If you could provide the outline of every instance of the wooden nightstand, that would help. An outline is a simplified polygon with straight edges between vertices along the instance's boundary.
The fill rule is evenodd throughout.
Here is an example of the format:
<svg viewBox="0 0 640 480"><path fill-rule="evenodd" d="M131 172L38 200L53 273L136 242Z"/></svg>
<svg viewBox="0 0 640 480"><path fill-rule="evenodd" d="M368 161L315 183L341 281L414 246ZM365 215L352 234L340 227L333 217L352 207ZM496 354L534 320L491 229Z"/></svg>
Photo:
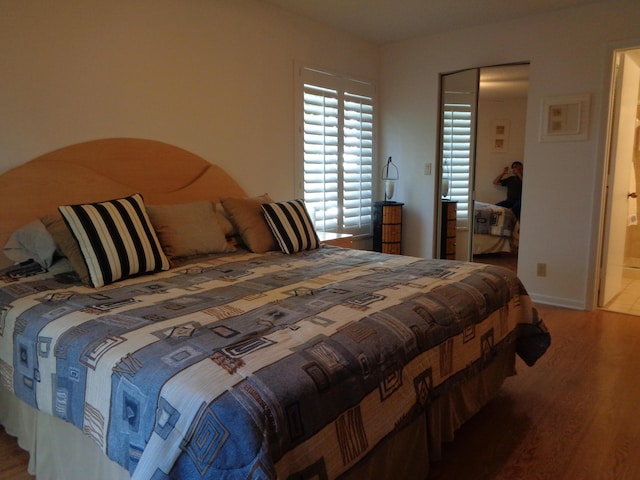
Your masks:
<svg viewBox="0 0 640 480"><path fill-rule="evenodd" d="M329 232L316 232L319 238L321 243L334 246L346 248L352 248L352 244L353 234L344 234Z"/></svg>
<svg viewBox="0 0 640 480"><path fill-rule="evenodd" d="M379 252L395 254L401 254L402 223L402 213L403 203L388 201L374 203L373 216L373 250Z"/></svg>
<svg viewBox="0 0 640 480"><path fill-rule="evenodd" d="M456 218L457 214L457 201L442 200L441 224L440 257L442 259L447 259L456 260L457 227L457 222Z"/></svg>

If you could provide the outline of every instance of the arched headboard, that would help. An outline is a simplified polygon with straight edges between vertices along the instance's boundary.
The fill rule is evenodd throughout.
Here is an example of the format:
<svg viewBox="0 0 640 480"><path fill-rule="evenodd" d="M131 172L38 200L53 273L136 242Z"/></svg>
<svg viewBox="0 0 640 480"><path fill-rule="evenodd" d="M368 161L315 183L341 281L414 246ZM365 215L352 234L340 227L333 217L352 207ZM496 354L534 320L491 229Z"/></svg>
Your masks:
<svg viewBox="0 0 640 480"><path fill-rule="evenodd" d="M239 197L247 195L237 182L219 167L190 152L166 143L151 140L131 138L109 138L75 144L45 154L0 175L0 246L4 246L10 236L17 228L45 215L56 212L59 205L101 201L138 193L142 194L147 204L175 204L203 200L217 201L222 197ZM1 257L0 265L8 264L7 258Z"/></svg>

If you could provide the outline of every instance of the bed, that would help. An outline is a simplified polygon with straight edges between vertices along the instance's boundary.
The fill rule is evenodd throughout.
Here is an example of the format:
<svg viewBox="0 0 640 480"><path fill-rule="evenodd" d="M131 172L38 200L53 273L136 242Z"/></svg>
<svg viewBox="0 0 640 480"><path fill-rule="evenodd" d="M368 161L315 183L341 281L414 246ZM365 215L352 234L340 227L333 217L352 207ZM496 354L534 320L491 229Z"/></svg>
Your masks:
<svg viewBox="0 0 640 480"><path fill-rule="evenodd" d="M510 253L517 249L519 237L519 223L512 210L508 208L482 202L476 200L474 203L474 221L473 254L476 255L499 253L503 252Z"/></svg>
<svg viewBox="0 0 640 480"><path fill-rule="evenodd" d="M237 182L218 167L189 152L161 142L138 139L104 139L69 146L42 156L0 175L0 243L11 257L0 274L0 423L30 454L29 471L42 479L118 479L289 479L426 478L445 441L452 441L455 431L493 397L506 377L514 374L517 354L531 367L549 346L550 336L519 279L511 272L496 266L375 253L319 244L297 200L274 201L267 195L249 197ZM102 218L140 222L141 239L122 241L114 251L100 250L93 235L117 243L114 233L90 216L99 211ZM50 256L21 236L39 226L33 236L54 239L55 250ZM15 265L16 254L33 255ZM113 255L120 259L120 270L113 265ZM282 214L295 211L297 220Z"/></svg>

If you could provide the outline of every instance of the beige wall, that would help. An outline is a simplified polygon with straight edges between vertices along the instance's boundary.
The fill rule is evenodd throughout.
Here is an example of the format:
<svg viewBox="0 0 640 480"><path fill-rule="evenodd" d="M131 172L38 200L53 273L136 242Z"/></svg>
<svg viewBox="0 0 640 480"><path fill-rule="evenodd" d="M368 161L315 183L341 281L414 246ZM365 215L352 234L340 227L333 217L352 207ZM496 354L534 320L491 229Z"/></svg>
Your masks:
<svg viewBox="0 0 640 480"><path fill-rule="evenodd" d="M0 0L0 173L47 151L80 141L117 136L152 138L175 144L223 166L253 195L267 191L279 200L293 196L294 128L293 63L297 61L380 82L380 141L378 159L392 155L402 172L396 199L405 202L403 253L428 257L433 254L434 177L423 175L425 162L435 162L439 73L465 68L521 61L531 61L531 71L524 161L526 168L519 274L535 300L581 308L588 306L594 290L599 236L610 53L614 45L640 44L640 4L635 0L613 0L515 21L447 33L379 47L254 0L56 0ZM539 143L540 105L545 95L591 93L591 123L587 142ZM547 262L548 277L535 277L536 262Z"/></svg>
<svg viewBox="0 0 640 480"><path fill-rule="evenodd" d="M379 49L371 44L282 11L266 3L252 0L28 0L0 0L0 173L41 154L69 144L99 138L120 136L148 138L175 144L223 166L252 194L271 193L275 199L289 199L293 194L294 117L293 66L296 61L375 81L378 74Z"/></svg>
<svg viewBox="0 0 640 480"><path fill-rule="evenodd" d="M524 161L526 168L523 195L522 224L518 273L535 300L578 308L591 307L596 281L601 213L609 71L614 46L640 44L640 3L635 0L610 0L515 21L474 28L388 45L382 49L381 74L381 93L383 114L380 158L391 154L401 170L402 180L397 187L397 199L405 202L405 253L420 256L432 256L434 233L434 177L423 175L425 162L435 162L439 74L466 68L525 61L531 62ZM541 103L545 96L565 95L591 93L589 140L577 142L540 143L539 138ZM537 262L547 263L547 277L536 277Z"/></svg>

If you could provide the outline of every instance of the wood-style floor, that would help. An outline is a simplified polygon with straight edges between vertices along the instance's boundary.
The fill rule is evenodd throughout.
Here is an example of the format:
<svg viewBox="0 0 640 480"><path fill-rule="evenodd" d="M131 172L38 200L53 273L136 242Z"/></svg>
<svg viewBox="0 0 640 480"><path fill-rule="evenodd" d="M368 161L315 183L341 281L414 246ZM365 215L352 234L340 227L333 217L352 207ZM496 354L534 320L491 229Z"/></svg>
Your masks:
<svg viewBox="0 0 640 480"><path fill-rule="evenodd" d="M31 480L36 478L27 473L27 466L29 457L27 453L18 446L15 438L9 436L5 431L3 427L0 427L0 479L5 480Z"/></svg>
<svg viewBox="0 0 640 480"><path fill-rule="evenodd" d="M593 312L576 311L539 305L539 309L552 335L552 346L545 356L531 369L518 359L518 375L507 380L496 398L458 431L454 442L445 446L443 459L435 468L432 477L438 480L615 480L640 479L640 422L637 415L640 410L640 317L603 311ZM33 479L26 472L27 456L4 431L0 429L0 478L4 480Z"/></svg>
<svg viewBox="0 0 640 480"><path fill-rule="evenodd" d="M518 359L518 375L507 380L497 397L457 432L455 441L446 447L437 480L546 480L607 480L625 480L640 479L640 423L638 416L640 401L640 317L603 311L587 312L569 310L539 305L539 310L552 336L552 344L546 355L531 369Z"/></svg>

